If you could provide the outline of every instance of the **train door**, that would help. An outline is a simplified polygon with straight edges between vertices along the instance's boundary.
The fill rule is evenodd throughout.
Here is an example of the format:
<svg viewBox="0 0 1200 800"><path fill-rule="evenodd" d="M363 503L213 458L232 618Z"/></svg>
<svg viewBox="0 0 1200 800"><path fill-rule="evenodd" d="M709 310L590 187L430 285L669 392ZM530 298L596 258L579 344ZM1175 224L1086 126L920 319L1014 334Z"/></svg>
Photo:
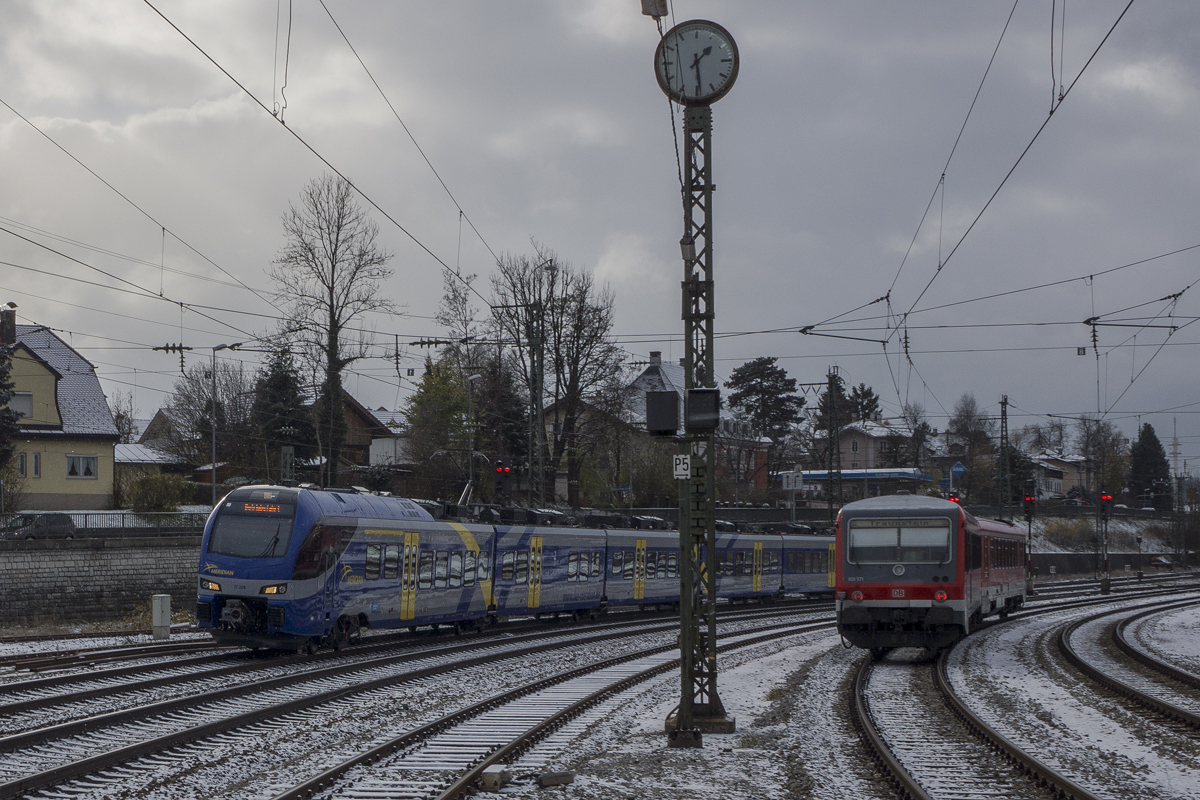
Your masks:
<svg viewBox="0 0 1200 800"><path fill-rule="evenodd" d="M528 608L536 608L540 607L540 593L542 578L543 536L533 536L530 540L530 568L528 588Z"/></svg>
<svg viewBox="0 0 1200 800"><path fill-rule="evenodd" d="M829 543L826 556L827 576L827 586L831 589L835 588L836 577L835 573L836 567L836 561L835 557L836 547L835 543Z"/></svg>
<svg viewBox="0 0 1200 800"><path fill-rule="evenodd" d="M406 532L401 567L401 620L411 620L415 618L417 590L417 556L419 540L419 535L415 532Z"/></svg>
<svg viewBox="0 0 1200 800"><path fill-rule="evenodd" d="M761 591L762 577L762 542L755 542L754 547L752 573L752 590L757 593Z"/></svg>
<svg viewBox="0 0 1200 800"><path fill-rule="evenodd" d="M644 600L645 592L646 560L646 539L638 539L636 542L635 559L634 582L634 600Z"/></svg>

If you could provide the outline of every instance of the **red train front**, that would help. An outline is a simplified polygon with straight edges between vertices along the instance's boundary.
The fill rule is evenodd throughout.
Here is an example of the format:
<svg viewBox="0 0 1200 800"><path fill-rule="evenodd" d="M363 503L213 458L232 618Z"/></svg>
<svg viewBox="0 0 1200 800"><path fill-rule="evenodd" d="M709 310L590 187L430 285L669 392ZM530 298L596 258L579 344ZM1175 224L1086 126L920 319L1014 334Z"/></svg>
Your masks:
<svg viewBox="0 0 1200 800"><path fill-rule="evenodd" d="M839 514L836 532L836 603L839 632L853 645L878 652L893 647L943 648L965 635L986 616L996 612L1004 615L1023 604L1026 536L1022 530L1007 523L976 519L955 503L935 498L902 494L863 500L846 505Z"/></svg>

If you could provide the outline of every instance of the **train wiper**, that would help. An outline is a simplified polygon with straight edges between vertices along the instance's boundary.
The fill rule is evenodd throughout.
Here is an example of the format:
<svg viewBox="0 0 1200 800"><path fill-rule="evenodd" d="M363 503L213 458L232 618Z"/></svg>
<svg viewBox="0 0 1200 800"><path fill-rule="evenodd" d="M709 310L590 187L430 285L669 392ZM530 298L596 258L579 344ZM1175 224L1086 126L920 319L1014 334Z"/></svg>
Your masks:
<svg viewBox="0 0 1200 800"><path fill-rule="evenodd" d="M270 542L264 550L256 558L274 557L274 550L279 541L282 523L278 523L276 531Z"/></svg>

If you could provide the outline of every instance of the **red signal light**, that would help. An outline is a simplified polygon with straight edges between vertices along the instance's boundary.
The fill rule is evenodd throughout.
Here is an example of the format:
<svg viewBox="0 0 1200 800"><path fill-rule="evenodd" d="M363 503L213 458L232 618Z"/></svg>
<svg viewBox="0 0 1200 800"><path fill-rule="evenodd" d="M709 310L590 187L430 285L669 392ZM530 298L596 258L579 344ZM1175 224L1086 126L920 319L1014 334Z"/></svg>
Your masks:
<svg viewBox="0 0 1200 800"><path fill-rule="evenodd" d="M859 601L863 600L864 596L862 591L854 591L851 596L852 600Z"/></svg>
<svg viewBox="0 0 1200 800"><path fill-rule="evenodd" d="M508 473L510 470L510 468L506 467L504 467L503 470L504 473Z"/></svg>
<svg viewBox="0 0 1200 800"><path fill-rule="evenodd" d="M500 473L504 471L502 467L497 467L496 470L497 473Z"/></svg>
<svg viewBox="0 0 1200 800"><path fill-rule="evenodd" d="M946 591L940 590L935 593L935 599L938 601L946 601L948 596Z"/></svg>

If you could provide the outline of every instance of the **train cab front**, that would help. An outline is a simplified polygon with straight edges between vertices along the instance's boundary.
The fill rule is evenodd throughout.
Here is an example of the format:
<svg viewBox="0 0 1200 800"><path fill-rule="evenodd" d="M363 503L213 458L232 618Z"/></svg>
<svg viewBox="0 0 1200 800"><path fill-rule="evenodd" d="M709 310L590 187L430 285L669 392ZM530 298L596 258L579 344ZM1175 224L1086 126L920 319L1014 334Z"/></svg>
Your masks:
<svg viewBox="0 0 1200 800"><path fill-rule="evenodd" d="M851 644L876 651L896 647L920 647L939 649L950 645L968 631L958 543L961 511L956 504L935 498L899 495L877 498L846 504L840 516L837 533L836 607L839 632Z"/></svg>
<svg viewBox="0 0 1200 800"><path fill-rule="evenodd" d="M298 649L311 639L299 620L294 620L298 587L293 580L293 558L288 558L297 524L297 489L253 486L235 490L222 500L208 524L202 543L198 579L197 620L198 627L209 629L215 641L222 644L262 648Z"/></svg>

